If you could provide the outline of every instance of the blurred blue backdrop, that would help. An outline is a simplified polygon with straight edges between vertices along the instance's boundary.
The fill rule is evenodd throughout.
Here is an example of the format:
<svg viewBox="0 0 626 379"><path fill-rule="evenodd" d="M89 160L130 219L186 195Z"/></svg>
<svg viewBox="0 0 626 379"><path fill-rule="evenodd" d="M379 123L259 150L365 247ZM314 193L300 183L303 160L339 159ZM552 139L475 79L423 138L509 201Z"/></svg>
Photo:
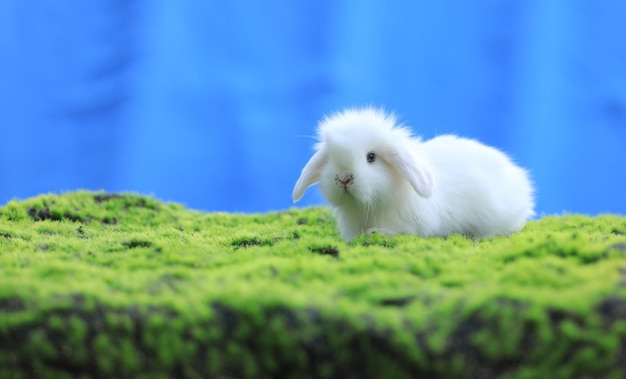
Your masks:
<svg viewBox="0 0 626 379"><path fill-rule="evenodd" d="M378 1L180 1L72 0L62 1L4 0L0 5L0 203L44 193L80 189L141 192L203 210L260 212L291 207L291 190L310 154L317 121L324 115L347 106L376 105L398 113L415 132L427 138L448 132L476 138L505 150L531 171L537 187L537 213L626 213L626 2L621 0L591 1L574 0ZM322 203L317 189L306 193L301 205Z"/></svg>

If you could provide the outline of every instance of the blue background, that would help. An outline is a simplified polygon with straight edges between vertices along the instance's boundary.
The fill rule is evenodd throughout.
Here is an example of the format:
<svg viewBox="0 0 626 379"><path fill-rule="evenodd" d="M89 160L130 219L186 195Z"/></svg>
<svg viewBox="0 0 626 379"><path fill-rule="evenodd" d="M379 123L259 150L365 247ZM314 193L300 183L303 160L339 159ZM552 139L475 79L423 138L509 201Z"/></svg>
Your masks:
<svg viewBox="0 0 626 379"><path fill-rule="evenodd" d="M3 0L0 4L0 203L44 193L80 189L141 192L203 210L259 212L290 208L292 187L310 155L316 123L323 115L346 107L373 104L397 112L416 133L428 138L447 132L472 137L503 149L531 171L537 187L537 213L626 213L626 1L537 0L419 1L253 1ZM323 201L317 190L308 191L300 205L318 204Z"/></svg>

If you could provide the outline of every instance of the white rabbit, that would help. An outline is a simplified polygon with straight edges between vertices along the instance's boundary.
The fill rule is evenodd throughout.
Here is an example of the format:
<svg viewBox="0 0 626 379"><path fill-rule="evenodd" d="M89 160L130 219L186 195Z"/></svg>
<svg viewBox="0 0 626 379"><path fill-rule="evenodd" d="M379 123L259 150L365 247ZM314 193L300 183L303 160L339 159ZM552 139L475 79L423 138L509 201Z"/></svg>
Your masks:
<svg viewBox="0 0 626 379"><path fill-rule="evenodd" d="M316 151L305 166L293 190L293 199L296 203L311 185L319 183L321 192L333 207L341 236L349 242L363 232L379 231L384 234L413 234L421 236L443 236L458 233L479 238L494 235L507 235L520 230L534 213L533 187L525 170L514 164L508 156L496 149L472 140L449 135L443 135L424 142L420 138L411 136L410 129L396 125L396 116L385 114L381 109L365 108L361 109L349 109L326 118L319 124Z"/></svg>

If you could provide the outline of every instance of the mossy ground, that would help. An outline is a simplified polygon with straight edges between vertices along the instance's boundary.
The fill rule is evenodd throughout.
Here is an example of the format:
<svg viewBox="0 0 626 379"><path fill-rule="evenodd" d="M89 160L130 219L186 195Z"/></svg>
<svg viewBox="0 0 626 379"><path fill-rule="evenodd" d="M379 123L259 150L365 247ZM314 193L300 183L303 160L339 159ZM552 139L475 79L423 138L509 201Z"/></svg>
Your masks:
<svg viewBox="0 0 626 379"><path fill-rule="evenodd" d="M330 212L324 208L292 209L288 211L253 215L198 212L140 195L76 192L11 202L0 208L0 378L54 377L273 378L412 378L416 377L483 378L620 378L626 376L626 218L611 215L592 217L569 215L531 221L523 231L512 236L474 240L458 235L442 238L362 236L349 245L339 238Z"/></svg>

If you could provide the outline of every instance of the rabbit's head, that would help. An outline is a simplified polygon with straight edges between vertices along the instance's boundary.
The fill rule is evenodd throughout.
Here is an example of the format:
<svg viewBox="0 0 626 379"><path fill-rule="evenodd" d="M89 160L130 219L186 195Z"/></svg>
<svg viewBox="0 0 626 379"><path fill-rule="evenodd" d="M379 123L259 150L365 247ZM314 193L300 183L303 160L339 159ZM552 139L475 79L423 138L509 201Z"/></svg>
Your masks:
<svg viewBox="0 0 626 379"><path fill-rule="evenodd" d="M326 118L321 122L318 131L319 142L316 146L316 152L306 165L294 189L293 196L294 201L298 201L308 187L319 182L321 192L330 203L336 206L348 205L363 206L370 206L379 201L403 195L399 189L406 188L408 183L421 197L428 197L433 193L434 177L430 170L416 158L411 148L417 139L412 138L409 130L398 125L395 117L373 108L350 109Z"/></svg>

